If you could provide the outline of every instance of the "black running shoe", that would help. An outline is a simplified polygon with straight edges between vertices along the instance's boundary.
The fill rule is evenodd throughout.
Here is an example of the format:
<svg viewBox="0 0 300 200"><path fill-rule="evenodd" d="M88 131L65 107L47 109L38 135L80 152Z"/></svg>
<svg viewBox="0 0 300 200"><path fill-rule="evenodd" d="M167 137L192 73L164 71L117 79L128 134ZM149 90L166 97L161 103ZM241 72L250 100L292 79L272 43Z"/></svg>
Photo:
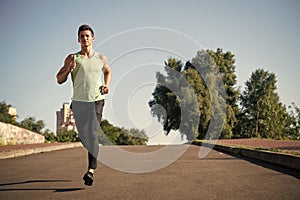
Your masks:
<svg viewBox="0 0 300 200"><path fill-rule="evenodd" d="M84 184L88 186L92 186L93 182L93 173L89 172L88 172L83 176Z"/></svg>

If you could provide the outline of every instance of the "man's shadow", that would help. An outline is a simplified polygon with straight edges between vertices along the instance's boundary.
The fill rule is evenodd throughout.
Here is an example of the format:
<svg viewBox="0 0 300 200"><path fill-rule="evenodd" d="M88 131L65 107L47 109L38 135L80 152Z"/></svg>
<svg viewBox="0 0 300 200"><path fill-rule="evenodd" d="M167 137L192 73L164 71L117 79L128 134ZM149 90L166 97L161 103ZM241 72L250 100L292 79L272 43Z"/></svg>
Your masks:
<svg viewBox="0 0 300 200"><path fill-rule="evenodd" d="M10 186L27 184L34 183L39 183L56 182L71 182L71 180L29 180L27 181L17 182L5 183L1 183L0 185L0 192L3 191L37 191L46 190L50 190L54 192L68 192L77 191L85 189L86 188L57 188L49 187L51 188L46 187L36 188L1 188L1 187Z"/></svg>

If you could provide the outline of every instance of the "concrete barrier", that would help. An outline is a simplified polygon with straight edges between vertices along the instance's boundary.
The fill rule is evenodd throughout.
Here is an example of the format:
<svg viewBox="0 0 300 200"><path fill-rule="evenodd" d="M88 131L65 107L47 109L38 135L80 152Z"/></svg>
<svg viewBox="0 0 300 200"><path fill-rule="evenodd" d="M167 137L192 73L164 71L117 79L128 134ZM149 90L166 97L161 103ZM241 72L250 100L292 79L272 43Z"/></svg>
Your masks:
<svg viewBox="0 0 300 200"><path fill-rule="evenodd" d="M42 135L17 126L0 122L0 143L1 145L18 144L27 144L44 143L44 136Z"/></svg>
<svg viewBox="0 0 300 200"><path fill-rule="evenodd" d="M203 146L215 149L215 150L235 155L239 156L243 156L260 160L274 164L283 166L298 170L300 170L300 157L295 155L286 154L277 152L273 152L261 150L256 150L247 148L239 147L232 147L224 145L217 144L215 145L198 141L194 141L192 144Z"/></svg>
<svg viewBox="0 0 300 200"><path fill-rule="evenodd" d="M80 142L76 142L74 143L70 143L62 144L51 146L35 148L27 149L19 149L8 151L6 151L0 152L0 159L15 158L13 157L25 156L37 153L47 152L52 151L66 149L78 147L82 147L82 145Z"/></svg>

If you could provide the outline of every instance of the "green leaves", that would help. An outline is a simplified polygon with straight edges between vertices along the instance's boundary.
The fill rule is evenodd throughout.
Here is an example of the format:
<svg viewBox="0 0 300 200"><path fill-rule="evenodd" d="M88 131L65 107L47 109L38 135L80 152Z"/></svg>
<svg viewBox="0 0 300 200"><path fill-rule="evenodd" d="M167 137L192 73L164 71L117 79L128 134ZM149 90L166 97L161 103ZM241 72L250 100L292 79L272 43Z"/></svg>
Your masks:
<svg viewBox="0 0 300 200"><path fill-rule="evenodd" d="M99 134L99 142L103 145L144 145L148 142L148 138L144 130L140 130L132 128L130 129L120 128L111 124L106 120L102 120L101 123L101 130Z"/></svg>
<svg viewBox="0 0 300 200"><path fill-rule="evenodd" d="M42 130L45 126L45 123L41 120L36 120L35 117L28 117L26 118L22 121L20 123L20 127L27 129L36 133L42 134Z"/></svg>
<svg viewBox="0 0 300 200"><path fill-rule="evenodd" d="M167 135L172 130L179 130L182 136L191 141L197 137L201 139L206 137L213 138L218 138L223 125L230 121L226 127L226 133L231 137L233 127L236 120L234 112L231 112L227 121L226 117L225 108L232 106L231 110L236 110L237 106L238 93L234 88L236 76L234 74L234 63L233 56L230 52L224 53L219 48L216 52L208 51L199 51L191 61L186 62L184 66L181 61L170 57L165 64L165 70L167 75L157 74L157 86L152 94L154 99L148 102L153 115L157 117L159 121L163 123L164 129ZM165 87L167 85L176 85L177 92ZM180 73L180 77L174 75L174 71ZM226 107L226 101L233 104ZM228 94L225 94L225 87L228 91ZM226 80L224 88L223 80ZM182 113L183 108L185 110L183 115ZM210 123L212 119L215 123ZM217 73L222 70L222 73ZM220 66L216 65L217 62Z"/></svg>
<svg viewBox="0 0 300 200"><path fill-rule="evenodd" d="M243 115L245 117L244 121L242 125L241 135L246 135L252 137L270 138L277 139L282 139L287 126L287 122L286 120L288 116L285 106L279 101L279 97L276 91L276 82L277 82L275 74L269 72L262 69L258 69L252 73L249 80L246 83L246 87L241 96L241 103Z"/></svg>

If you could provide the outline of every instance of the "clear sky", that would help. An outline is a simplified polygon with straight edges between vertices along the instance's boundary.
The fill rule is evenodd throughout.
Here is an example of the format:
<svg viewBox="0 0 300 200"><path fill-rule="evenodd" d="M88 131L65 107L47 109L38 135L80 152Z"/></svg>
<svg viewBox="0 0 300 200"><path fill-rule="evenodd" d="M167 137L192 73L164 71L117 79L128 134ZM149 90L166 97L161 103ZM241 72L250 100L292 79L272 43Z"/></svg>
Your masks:
<svg viewBox="0 0 300 200"><path fill-rule="evenodd" d="M292 0L256 0L252 1L234 0L223 1L219 0L205 1L200 0L190 1L164 1L160 0L144 1L103 1L99 0L95 1L49 1L29 0L25 1L9 0L0 0L0 24L1 28L0 51L1 70L0 75L0 100L16 107L20 121L26 117L31 116L44 120L49 129L55 131L56 113L64 102L69 102L72 94L71 80L60 86L56 82L55 76L67 55L78 51L77 32L79 25L86 23L93 27L96 39L94 44L94 48L108 57L113 74L113 79L111 83L111 93L107 97L106 105L103 117L116 125L128 128L134 127L146 130L150 138L150 143L175 143L179 141L175 133L169 137L161 136L161 126L151 117L147 103L151 98L151 93L155 84L155 72L161 70L165 60L171 56L186 60L192 59L201 48L215 50L220 47L225 51L230 51L235 55L238 86L243 87L245 82L256 68L263 68L276 74L278 82L278 92L282 102L289 106L293 101L300 107L300 96L298 86L300 70L300 11L300 1Z"/></svg>

